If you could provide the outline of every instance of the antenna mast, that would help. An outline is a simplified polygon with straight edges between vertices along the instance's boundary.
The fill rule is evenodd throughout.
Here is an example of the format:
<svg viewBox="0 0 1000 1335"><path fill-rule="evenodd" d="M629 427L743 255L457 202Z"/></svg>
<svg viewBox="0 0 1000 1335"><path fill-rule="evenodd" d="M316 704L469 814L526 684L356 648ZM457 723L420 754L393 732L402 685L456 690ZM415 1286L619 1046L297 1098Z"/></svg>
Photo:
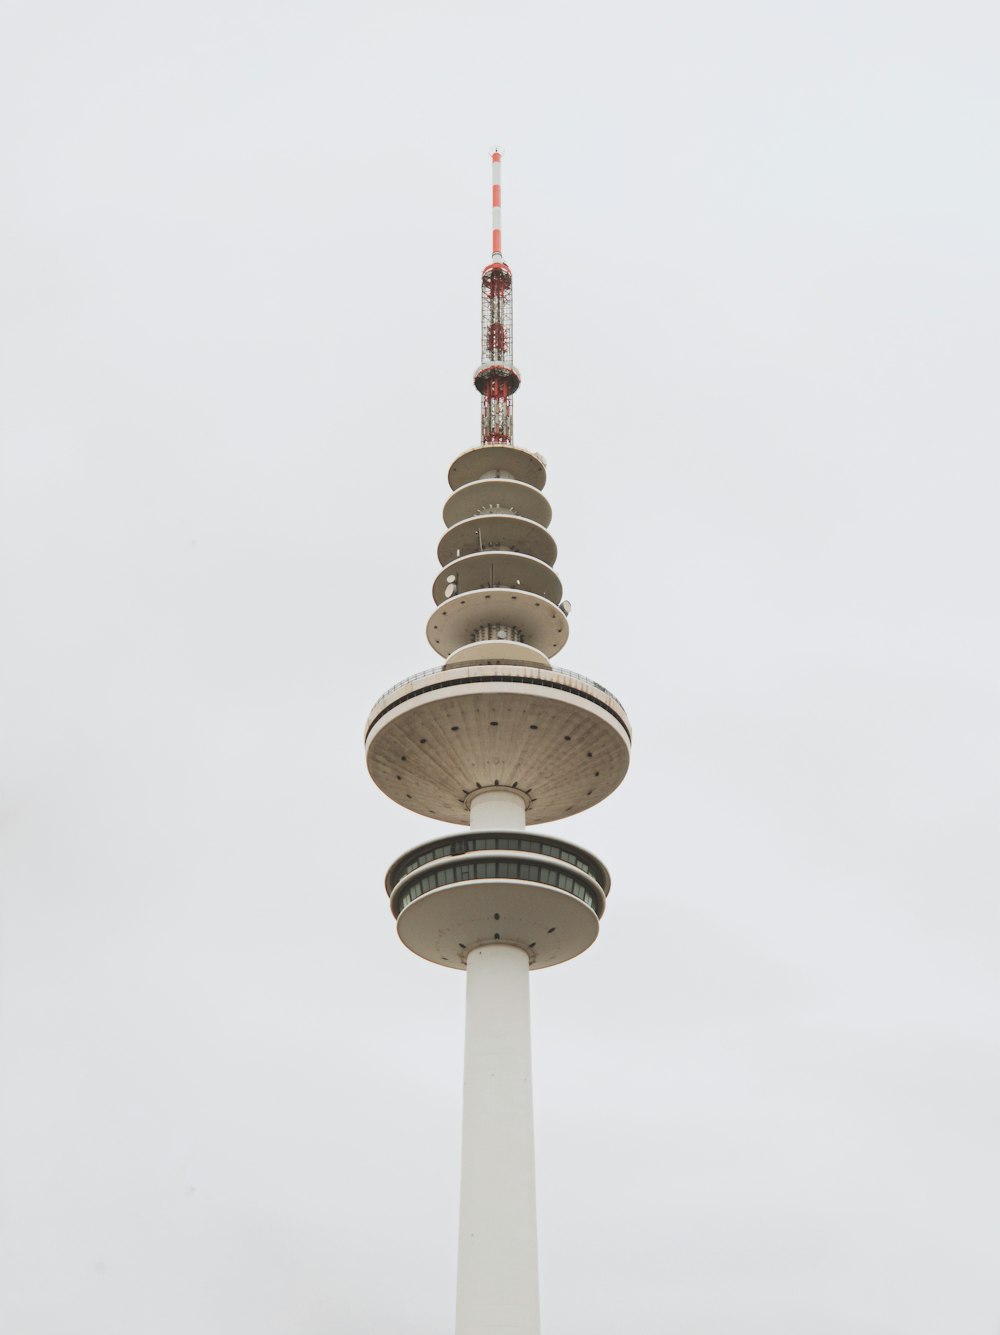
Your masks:
<svg viewBox="0 0 1000 1335"><path fill-rule="evenodd" d="M482 323L481 364L475 375L475 384L482 397L481 422L481 443L510 445L513 441L512 397L520 385L520 376L513 364L512 321L512 276L510 268L501 257L501 152L496 148L492 154L492 259L482 273Z"/></svg>

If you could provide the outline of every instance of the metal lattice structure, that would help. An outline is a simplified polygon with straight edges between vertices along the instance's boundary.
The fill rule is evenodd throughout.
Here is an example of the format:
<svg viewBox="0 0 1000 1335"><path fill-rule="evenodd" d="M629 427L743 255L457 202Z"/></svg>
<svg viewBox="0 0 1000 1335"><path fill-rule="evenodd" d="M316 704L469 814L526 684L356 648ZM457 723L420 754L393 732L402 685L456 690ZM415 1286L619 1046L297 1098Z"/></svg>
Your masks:
<svg viewBox="0 0 1000 1335"><path fill-rule="evenodd" d="M493 257L482 273L482 323L481 362L475 377L476 386L482 396L481 444L510 444L513 440L513 396L520 384L520 376L513 364L512 307L512 273L501 257L501 192L500 180L501 154L497 149L492 155Z"/></svg>

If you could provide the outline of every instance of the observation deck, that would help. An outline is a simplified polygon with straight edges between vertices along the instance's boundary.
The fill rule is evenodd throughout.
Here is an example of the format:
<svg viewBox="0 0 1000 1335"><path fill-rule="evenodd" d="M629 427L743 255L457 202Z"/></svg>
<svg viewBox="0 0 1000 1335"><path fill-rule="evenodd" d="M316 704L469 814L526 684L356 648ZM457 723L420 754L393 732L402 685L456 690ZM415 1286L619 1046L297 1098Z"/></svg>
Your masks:
<svg viewBox="0 0 1000 1335"><path fill-rule="evenodd" d="M525 800L527 825L557 820L596 805L618 786L628 769L631 728L620 701L599 684L572 672L522 665L477 663L462 667L433 669L399 683L376 702L365 729L367 765L374 782L393 800L414 812L454 823L468 824L470 799L494 787L516 790Z"/></svg>
<svg viewBox="0 0 1000 1335"><path fill-rule="evenodd" d="M579 846L548 836L478 830L421 844L395 861L384 880L401 940L419 956L451 968L464 968L470 950L496 943L515 945L527 952L532 969L548 967L574 957L594 942L610 888L610 878L604 863Z"/></svg>

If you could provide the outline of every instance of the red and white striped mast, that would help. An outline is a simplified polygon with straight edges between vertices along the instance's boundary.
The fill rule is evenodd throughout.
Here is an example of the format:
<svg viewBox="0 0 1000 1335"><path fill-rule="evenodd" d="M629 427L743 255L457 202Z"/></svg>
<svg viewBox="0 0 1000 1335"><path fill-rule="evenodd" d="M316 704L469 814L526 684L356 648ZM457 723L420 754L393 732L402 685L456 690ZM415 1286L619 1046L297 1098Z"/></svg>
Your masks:
<svg viewBox="0 0 1000 1335"><path fill-rule="evenodd" d="M473 381L482 396L481 439L482 445L513 444L513 428L512 397L520 385L520 376L513 363L512 320L512 275L509 266L503 261L501 246L501 152L496 148L492 154L492 259L482 273L482 329L481 362Z"/></svg>
<svg viewBox="0 0 1000 1335"><path fill-rule="evenodd" d="M502 260L501 230L501 153L497 147L492 154L492 215L493 231L492 256L494 261Z"/></svg>

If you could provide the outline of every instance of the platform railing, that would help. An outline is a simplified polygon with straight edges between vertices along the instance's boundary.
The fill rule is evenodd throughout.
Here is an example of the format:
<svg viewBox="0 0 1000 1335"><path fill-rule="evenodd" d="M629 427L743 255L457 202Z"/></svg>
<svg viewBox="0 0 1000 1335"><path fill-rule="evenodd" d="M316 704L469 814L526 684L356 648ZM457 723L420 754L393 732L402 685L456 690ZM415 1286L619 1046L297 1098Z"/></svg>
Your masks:
<svg viewBox="0 0 1000 1335"><path fill-rule="evenodd" d="M424 670L410 675L401 680L379 697L370 711L370 716L378 712L381 706L403 688L414 682L438 675L446 671L457 671L443 666ZM624 713L624 707L620 701L606 686L583 674L560 667L551 668L551 674L578 681L601 692ZM536 668L530 671L538 674L538 679L543 680L546 669ZM526 679L530 681L531 675L526 671Z"/></svg>

